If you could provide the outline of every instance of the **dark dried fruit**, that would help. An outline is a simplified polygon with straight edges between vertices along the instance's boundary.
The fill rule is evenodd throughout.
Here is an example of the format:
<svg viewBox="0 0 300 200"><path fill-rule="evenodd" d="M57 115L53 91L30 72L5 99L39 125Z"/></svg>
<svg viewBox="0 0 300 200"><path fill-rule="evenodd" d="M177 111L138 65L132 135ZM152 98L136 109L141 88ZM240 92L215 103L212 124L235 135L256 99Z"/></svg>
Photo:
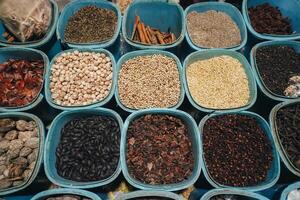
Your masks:
<svg viewBox="0 0 300 200"><path fill-rule="evenodd" d="M250 197L243 196L239 195L223 194L221 195L217 195L210 198L209 200L258 200L258 199Z"/></svg>
<svg viewBox="0 0 300 200"><path fill-rule="evenodd" d="M300 103L296 103L296 104L289 105L282 108L278 110L276 117L276 124L280 140L281 143L284 149L287 154L288 158L296 168L300 170Z"/></svg>
<svg viewBox="0 0 300 200"><path fill-rule="evenodd" d="M22 60L16 60L10 59L0 65L0 106L11 107L24 106L30 103L37 97L40 92L42 88L43 82L44 64L43 60L32 61Z"/></svg>
<svg viewBox="0 0 300 200"><path fill-rule="evenodd" d="M187 179L192 173L194 165L194 157L192 149L192 144L188 134L188 130L186 124L181 119L167 115L146 115L139 118L130 123L127 133L127 150L126 157L129 174L135 178L145 183L156 185L161 184L168 184L181 182Z"/></svg>
<svg viewBox="0 0 300 200"><path fill-rule="evenodd" d="M56 167L57 171L60 176L70 180L83 182L92 181L98 181L110 177L116 170L118 165L119 159L120 128L118 122L111 117L103 116L95 116L94 115L85 117L72 119L62 128L60 142L56 150Z"/></svg>
<svg viewBox="0 0 300 200"><path fill-rule="evenodd" d="M263 3L265 4L258 5L255 7L250 7L248 10L249 16L251 23L252 27L254 28L256 32L261 33L269 34L282 35L289 35L293 33L293 32L290 20L288 17L284 17L278 8L279 7L274 7L272 6L268 3Z"/></svg>
<svg viewBox="0 0 300 200"><path fill-rule="evenodd" d="M265 181L273 160L272 147L269 140L257 119L250 116L238 114L227 114L213 117L207 120L204 126L203 133L203 152L206 165L208 171L213 180L223 185L237 187L253 186Z"/></svg>

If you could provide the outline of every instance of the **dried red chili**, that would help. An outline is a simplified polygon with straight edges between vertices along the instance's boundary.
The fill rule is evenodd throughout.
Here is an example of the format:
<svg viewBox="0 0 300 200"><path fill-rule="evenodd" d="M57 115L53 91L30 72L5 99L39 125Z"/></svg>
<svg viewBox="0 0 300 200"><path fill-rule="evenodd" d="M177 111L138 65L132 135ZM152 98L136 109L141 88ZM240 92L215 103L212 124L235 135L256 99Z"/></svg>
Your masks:
<svg viewBox="0 0 300 200"><path fill-rule="evenodd" d="M43 82L44 64L43 60L30 61L24 60L18 60L10 59L0 65L0 106L10 107L23 106L28 104L32 102L37 96L42 88Z"/></svg>

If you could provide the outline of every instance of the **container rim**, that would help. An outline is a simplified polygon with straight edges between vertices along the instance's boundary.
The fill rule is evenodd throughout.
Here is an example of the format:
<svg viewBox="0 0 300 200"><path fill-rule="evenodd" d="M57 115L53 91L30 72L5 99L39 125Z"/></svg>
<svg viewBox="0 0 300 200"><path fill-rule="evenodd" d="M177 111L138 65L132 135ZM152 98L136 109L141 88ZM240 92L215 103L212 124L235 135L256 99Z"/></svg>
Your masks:
<svg viewBox="0 0 300 200"><path fill-rule="evenodd" d="M246 25L248 29L251 33L253 35L257 38L259 39L266 40L286 41L287 40L296 40L300 38L300 33L293 34L289 35L280 35L268 34L264 34L256 32L252 26L250 18L248 14L248 0L243 0L242 7L242 12ZM262 1L261 3L263 3ZM300 6L299 7L300 9Z"/></svg>
<svg viewBox="0 0 300 200"><path fill-rule="evenodd" d="M212 197L217 196L215 195L226 194L241 195L241 196L254 198L258 200L269 200L269 199L259 194L252 192L244 190L232 188L230 190L230 188L228 189L213 189L205 193L200 200L208 200Z"/></svg>
<svg viewBox="0 0 300 200"><path fill-rule="evenodd" d="M296 104L300 104L300 99L298 100L293 100L282 102L273 107L273 108L270 113L269 118L270 126L273 139L279 155L281 159L290 172L299 177L300 177L300 169L297 169L288 157L287 153L285 149L282 145L282 143L279 136L276 120L278 111L283 108L292 105Z"/></svg>
<svg viewBox="0 0 300 200"><path fill-rule="evenodd" d="M92 49L105 48L111 46L117 39L120 33L121 27L122 17L121 12L118 6L115 4L109 1L105 1L85 0L73 0L66 4L65 6L61 12L61 13L56 26L56 32L57 40L62 44L66 44L68 47L73 48L87 48ZM112 8L108 9L111 10L116 11L117 19L115 31L113 36L109 39L104 41L98 42L78 43L66 42L62 36L61 32L59 30L62 25L64 19L63 19L68 9L79 5L83 3L89 3L98 7L102 7L100 6L104 4L111 6Z"/></svg>
<svg viewBox="0 0 300 200"><path fill-rule="evenodd" d="M204 125L208 119L218 116L231 114L244 115L251 116L255 118L259 121L261 121L258 123L262 124L268 128L268 130L264 130L264 131L270 142L273 149L272 154L274 158L273 163L274 161L275 169L275 174L268 183L263 184L260 186L255 185L257 186L238 187L234 187L237 188L253 192L264 190L271 187L276 184L279 178L280 172L280 159L277 152L276 146L275 146L269 126L267 122L264 118L257 114L253 112L247 111L234 111L236 112L220 113L212 113L207 115L201 120L199 124L200 134L200 139L202 143L202 137ZM218 189L227 189L234 188L231 186L227 186L219 183L214 180L209 173L209 172L206 166L206 162L204 156L203 144L202 146L201 144L200 148L203 153L201 155L201 160L202 170L205 177L208 182L214 187Z"/></svg>
<svg viewBox="0 0 300 200"><path fill-rule="evenodd" d="M157 190L158 191L152 190L149 191L145 190L137 190L139 191L135 191L127 193L120 194L116 199L117 200L128 200L140 197L153 197L151 196L158 197L165 197L169 198L173 200L183 200L183 198L177 194L175 193L165 191L161 191Z"/></svg>
<svg viewBox="0 0 300 200"><path fill-rule="evenodd" d="M109 177L102 180L96 181L83 182L73 181L74 182L81 183L77 185L73 185L72 183L64 183L58 180L49 172L50 166L49 167L50 164L47 158L49 157L48 154L50 147L52 139L56 136L54 131L53 130L54 128L60 121L62 119L66 116L78 113L78 114L87 113L92 113L103 117L103 113L109 114L112 117L118 122L120 130L120 137L122 137L123 120L122 119L119 115L118 113L113 110L99 107L100 108L90 108L64 111L55 117L50 126L46 139L44 153L44 165L45 173L48 179L53 183L62 187L65 187L75 189L86 189L98 187L106 185L112 182L118 177L121 172L121 160L119 156L119 160L118 165L114 173ZM89 183L91 184L82 185L82 183ZM65 179L67 182L71 180Z"/></svg>
<svg viewBox="0 0 300 200"><path fill-rule="evenodd" d="M21 47L34 48L38 48L44 45L51 40L52 37L55 31L57 22L59 15L58 7L57 3L53 0L49 0L53 9L52 10L52 22L49 27L47 33L41 39L34 41L30 41L22 43L23 42L13 43L9 43L2 41L0 41L0 46L7 47Z"/></svg>
<svg viewBox="0 0 300 200"><path fill-rule="evenodd" d="M128 183L133 186L142 190L170 191L176 191L184 189L194 184L197 180L200 175L201 170L201 166L200 164L201 160L199 158L195 158L194 169L195 176L191 175L188 180L184 182L168 184L164 185L152 185L143 183L135 179L129 174L126 162L126 142L127 132L130 122L138 117L143 116L149 114L161 114L174 115L180 116L181 119L185 118L187 120L191 122L192 126L191 128L193 133L191 133L195 135L195 143L196 155L201 155L201 149L198 147L202 146L200 139L199 128L198 130L197 125L193 118L187 113L179 110L174 109L160 108L152 108L148 109L139 110L130 114L125 121L122 130L122 134L120 150L121 160L121 166L123 174ZM185 183L181 185L180 183Z"/></svg>
<svg viewBox="0 0 300 200"><path fill-rule="evenodd" d="M280 198L280 200L287 200L287 197L290 192L296 189L299 189L300 187L300 182L296 182L294 183L293 183L287 186L282 192Z"/></svg>
<svg viewBox="0 0 300 200"><path fill-rule="evenodd" d="M136 0L131 3L126 9L123 16L122 25L122 32L121 30L124 39L129 45L139 49L155 49L162 50L172 48L177 46L182 43L183 40L185 35L186 29L184 15L184 11L182 7L177 3L167 0ZM142 43L138 43L131 40L127 34L126 27L128 15L128 11L135 5L138 4L140 4L163 3L169 6L175 6L178 10L181 16L181 19L182 29L180 34L176 41L170 44L162 45L146 45Z"/></svg>
<svg viewBox="0 0 300 200"><path fill-rule="evenodd" d="M101 200L101 198L97 195L89 191L78 189L62 188L58 188L56 189L52 189L43 191L38 193L31 198L31 200L40 200L40 198L47 197L52 195L67 194L77 195L86 197L91 198L94 200Z"/></svg>
<svg viewBox="0 0 300 200"><path fill-rule="evenodd" d="M20 119L29 119L35 122L37 126L38 130L39 142L38 153L35 166L33 171L32 172L30 177L25 181L22 184L5 189L0 190L0 196L11 194L24 189L30 185L34 180L37 176L42 164L43 160L44 147L45 131L44 126L41 120L36 116L32 114L23 112L9 112L7 113L0 113L0 118L4 118L9 117Z"/></svg>
<svg viewBox="0 0 300 200"><path fill-rule="evenodd" d="M122 102L119 95L119 82L118 84L119 79L120 71L122 68L122 64L127 61L137 57L140 56L154 55L157 54L166 56L173 59L176 63L178 71L179 76L180 88L179 100L178 100L177 104L167 108L172 108L176 109L177 108L183 103L185 94L182 73L182 66L180 61L178 57L174 54L170 52L159 50L153 49L149 49L147 50L141 50L129 52L123 55L118 61L116 69L117 72L116 76L115 95L115 99L117 103L117 105L121 107L124 110L130 113L141 109L136 109L128 107L122 103ZM147 108L142 108L142 109L146 109Z"/></svg>
<svg viewBox="0 0 300 200"><path fill-rule="evenodd" d="M43 76L43 81L40 89L38 94L37 95L31 102L27 104L22 106L8 107L5 106L3 107L0 106L0 112L15 111L26 111L31 109L35 107L42 101L43 97L42 91L43 91L45 80L46 72L49 65L49 60L46 54L43 52L39 50L30 48L20 47L14 46L10 46L12 47L6 47L0 48L0 54L5 52L9 52L8 53L17 51L24 52L29 52L33 54L39 54L41 57L44 63Z"/></svg>
<svg viewBox="0 0 300 200"><path fill-rule="evenodd" d="M184 61L183 66L183 74L184 78L183 79L185 92L187 97L189 101L193 106L195 108L200 111L208 113L212 112L221 113L235 112L237 111L246 110L253 106L256 101L257 97L257 90L256 83L253 72L249 63L245 57L240 53L235 51L222 49L208 49L210 50L198 51L194 52L188 55ZM243 106L235 108L220 109L216 109L203 107L195 101L190 93L188 85L187 77L186 73L189 62L189 60L199 55L203 55L211 53L216 54L210 57L212 58L224 55L232 57L232 58L237 59L231 55L238 57L243 61L239 63L241 63L244 69L247 76L249 85L250 97L248 103ZM197 59L198 61L201 60L206 60L204 59ZM247 74L247 69L249 70ZM252 90L252 94L251 96L251 92Z"/></svg>
<svg viewBox="0 0 300 200"><path fill-rule="evenodd" d="M99 48L100 49L92 49L84 48L78 49L74 48L76 49L70 49L63 51L60 52L53 57L49 65L45 78L45 87L44 85L45 91L45 96L46 100L50 106L56 109L63 110L72 110L76 109L93 108L105 105L107 103L110 101L114 94L115 87L116 83L116 62L114 56L108 50ZM106 97L99 101L87 105L73 106L64 106L56 104L53 100L51 94L50 87L50 83L51 69L55 62L57 58L63 54L63 53L74 52L74 51L85 52L89 52L102 53L106 54L106 56L110 57L112 65L112 71L113 75L112 79L112 83L109 94Z"/></svg>
<svg viewBox="0 0 300 200"><path fill-rule="evenodd" d="M192 4L186 8L184 12L184 16L185 22L187 21L187 16L191 11L193 9L198 7L207 6L212 6L212 8L207 10L214 10L214 6L216 5L220 5L224 7L230 8L232 10L237 14L239 19L238 20L242 23L242 27L238 27L241 33L241 30L245 32L245 36L244 38L240 38L242 39L240 44L228 47L216 48L211 48L199 46L194 43L190 37L190 35L187 27L187 23L186 23L185 24L186 28L185 37L188 43L194 50L198 51L202 50L217 49L229 49L235 51L242 49L246 44L248 39L248 37L246 25L242 15L240 11L233 5L229 3L223 2L202 2L198 3ZM200 13L197 11L196 11L196 12ZM221 11L224 12L226 11Z"/></svg>

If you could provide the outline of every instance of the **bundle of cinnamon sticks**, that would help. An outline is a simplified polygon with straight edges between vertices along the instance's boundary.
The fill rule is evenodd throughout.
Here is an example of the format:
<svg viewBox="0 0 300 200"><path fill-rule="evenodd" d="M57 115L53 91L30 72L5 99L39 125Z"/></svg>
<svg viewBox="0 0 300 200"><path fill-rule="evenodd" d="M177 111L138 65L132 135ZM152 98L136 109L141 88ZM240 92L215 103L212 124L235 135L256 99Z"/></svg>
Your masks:
<svg viewBox="0 0 300 200"><path fill-rule="evenodd" d="M169 33L162 32L157 29L147 26L142 22L141 21L139 16L136 16L132 34L131 40L135 40L134 41L146 44L151 44L155 45L160 44L168 44L172 43L176 41L176 36L172 33L169 32Z"/></svg>

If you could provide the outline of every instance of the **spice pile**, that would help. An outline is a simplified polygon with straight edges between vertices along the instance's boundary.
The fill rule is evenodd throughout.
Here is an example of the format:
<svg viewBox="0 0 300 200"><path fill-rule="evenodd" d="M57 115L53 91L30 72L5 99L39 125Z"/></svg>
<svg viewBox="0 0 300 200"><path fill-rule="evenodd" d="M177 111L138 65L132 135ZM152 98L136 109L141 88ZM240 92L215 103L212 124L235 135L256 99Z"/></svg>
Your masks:
<svg viewBox="0 0 300 200"><path fill-rule="evenodd" d="M199 13L194 11L190 12L187 16L187 30L192 41L194 43L198 46L208 48L224 48L236 46L241 43L241 36L240 31L237 25L230 16L223 12L212 10L210 10L202 13Z"/></svg>
<svg viewBox="0 0 300 200"><path fill-rule="evenodd" d="M51 96L56 104L66 106L75 106L86 105L98 102L106 98L111 90L113 73L112 70L112 63L110 57L103 53L74 51L74 52L63 53L55 60L55 64L51 67L50 86Z"/></svg>
<svg viewBox="0 0 300 200"><path fill-rule="evenodd" d="M180 96L181 86L178 67L175 60L169 57L162 55L158 54L156 55L138 56L127 61L122 64L122 67L119 73L118 82L118 90L119 96L121 103L127 107L134 109L138 109L156 107L170 107L174 106L178 103Z"/></svg>
<svg viewBox="0 0 300 200"><path fill-rule="evenodd" d="M9 118L0 119L0 189L3 189L15 186L18 186L25 182L30 178L35 167L38 154L39 145L38 130L36 123L33 121L17 120Z"/></svg>
<svg viewBox="0 0 300 200"><path fill-rule="evenodd" d="M256 64L260 75L266 87L272 92L278 95L284 95L290 97L300 97L300 53L296 52L293 48L286 46L268 46L266 47L262 47L257 49L256 56Z"/></svg>
<svg viewBox="0 0 300 200"><path fill-rule="evenodd" d="M103 180L113 175L117 168L119 161L120 128L117 121L111 117L90 115L88 116L73 119L66 123L61 132L61 136L59 144L56 150L56 165L57 173L62 177L69 180L83 182Z"/></svg>
<svg viewBox="0 0 300 200"><path fill-rule="evenodd" d="M225 195L221 194L223 195L217 195L210 198L209 200L257 200L253 198L249 198L245 196L237 195L233 195L229 194L231 195L225 194L227 195L223 194Z"/></svg>
<svg viewBox="0 0 300 200"><path fill-rule="evenodd" d="M249 17L251 22L251 24L255 31L259 33L271 34L282 35L288 35L293 34L292 26L289 18L288 17L284 17L278 8L279 7L274 7L268 3L263 3L265 4L258 5L255 7L250 7L248 10Z"/></svg>
<svg viewBox="0 0 300 200"><path fill-rule="evenodd" d="M283 148L286 153L288 158L295 167L299 170L300 170L300 120L300 103L296 103L298 104L294 104L286 106L278 110L276 117L276 125L281 144Z"/></svg>
<svg viewBox="0 0 300 200"><path fill-rule="evenodd" d="M249 86L248 79L242 64L236 59L229 56L223 56L215 57L205 60L200 60L193 63L187 67L187 74L186 72L188 87L189 91L191 95L195 102L203 107L215 109L227 109L240 107L245 106L249 102L250 96Z"/></svg>
<svg viewBox="0 0 300 200"><path fill-rule="evenodd" d="M122 15L126 12L125 11L129 5L130 3L131 5L132 0L116 0L116 3L120 8Z"/></svg>
<svg viewBox="0 0 300 200"><path fill-rule="evenodd" d="M298 188L299 189L295 189L290 192L289 193L286 200L296 200L300 199L300 189Z"/></svg>
<svg viewBox="0 0 300 200"><path fill-rule="evenodd" d="M61 196L52 197L45 199L48 200L91 200L90 198L82 197L83 196L71 195L63 195Z"/></svg>
<svg viewBox="0 0 300 200"><path fill-rule="evenodd" d="M141 182L154 185L178 183L188 179L192 173L194 165L194 157L192 149L192 144L188 134L188 129L185 123L181 119L168 115L161 114L157 115L146 115L136 119L130 123L127 133L127 147L126 158L129 174Z"/></svg>
<svg viewBox="0 0 300 200"><path fill-rule="evenodd" d="M273 160L272 151L272 147L268 138L264 132L257 119L246 115L228 114L226 115L216 116L207 120L204 125L203 132L203 153L208 172L214 181L218 182L220 184L228 186L239 187L252 186L261 183L265 181Z"/></svg>
<svg viewBox="0 0 300 200"><path fill-rule="evenodd" d="M111 10L99 8L95 6L87 6L78 10L74 15L70 17L65 28L64 33L64 38L66 42L77 43L83 43L102 42L106 41L112 38L115 32L117 23L117 16L115 12Z"/></svg>
<svg viewBox="0 0 300 200"><path fill-rule="evenodd" d="M136 16L131 39L137 42L140 42L146 44L150 44L154 45L158 44L161 45L166 44L170 44L176 41L176 36L172 33L169 31L168 33L162 32L157 29L147 26L142 22L141 21L139 16Z"/></svg>
<svg viewBox="0 0 300 200"><path fill-rule="evenodd" d="M25 106L33 101L39 94L42 88L43 84L44 64L43 60L32 61L24 60L16 60L10 59L0 65L0 106L9 107Z"/></svg>

